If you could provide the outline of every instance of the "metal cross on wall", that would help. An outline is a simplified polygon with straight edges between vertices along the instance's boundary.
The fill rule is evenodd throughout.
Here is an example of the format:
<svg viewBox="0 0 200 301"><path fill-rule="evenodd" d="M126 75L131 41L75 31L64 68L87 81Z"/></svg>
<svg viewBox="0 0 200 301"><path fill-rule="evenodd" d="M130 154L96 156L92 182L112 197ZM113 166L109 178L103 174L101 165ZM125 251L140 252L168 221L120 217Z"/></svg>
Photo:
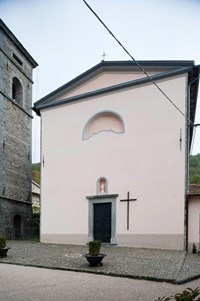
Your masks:
<svg viewBox="0 0 200 301"><path fill-rule="evenodd" d="M127 194L127 199L121 200L119 201L123 202L127 202L127 230L129 230L129 202L131 201L135 201L138 199L130 199L129 196L129 190Z"/></svg>

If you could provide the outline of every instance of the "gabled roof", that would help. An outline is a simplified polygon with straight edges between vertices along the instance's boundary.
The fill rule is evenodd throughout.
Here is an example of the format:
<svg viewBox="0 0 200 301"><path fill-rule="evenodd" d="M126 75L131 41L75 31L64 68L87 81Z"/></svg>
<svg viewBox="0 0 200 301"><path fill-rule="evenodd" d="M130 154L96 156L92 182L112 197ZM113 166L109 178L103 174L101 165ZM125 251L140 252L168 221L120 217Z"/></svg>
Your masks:
<svg viewBox="0 0 200 301"><path fill-rule="evenodd" d="M25 57L30 63L33 68L37 67L38 65L37 63L27 51L15 36L5 24L2 20L1 18L0 20L0 31L1 31L9 38L12 43L14 43L17 48Z"/></svg>
<svg viewBox="0 0 200 301"><path fill-rule="evenodd" d="M120 90L131 86L144 84L150 81L144 73L144 78L143 78L112 86L86 93L71 97L68 97L64 99L60 99L60 95L69 91L73 88L73 89L87 81L93 77L105 71L127 71L131 70L135 72L141 72L138 66L134 62L130 61L102 61L102 62L93 67L75 78L64 85L55 90L38 101L34 105L33 110L39 115L41 110L49 107L62 105L66 103L94 96L100 94L107 93L116 90ZM199 67L194 65L194 61L138 61L138 63L147 71L161 72L157 74L150 77L154 80L158 80L169 77L184 73L189 73L190 77L190 83L199 73ZM197 90L195 94L195 91L198 87L197 82L193 86L193 94L197 96ZM195 108L195 101L193 101L193 108Z"/></svg>
<svg viewBox="0 0 200 301"><path fill-rule="evenodd" d="M144 74L144 77L131 81L110 86L89 92L80 94L74 96L63 98L63 94L68 92L85 83L96 76L104 72L125 71L143 73L135 62L131 61L100 61L102 62L93 67L57 89L36 102L35 101L33 109L39 116L41 110L52 107L56 107L61 105L78 101L92 97L105 94L110 92L119 91L134 86L144 85L151 82L149 78ZM188 80L190 100L190 120L194 123L198 92L200 66L195 66L194 61L137 61L146 72L153 72L157 74L151 76L152 80L156 81L175 76L181 74L188 73ZM193 127L190 127L190 145L192 139Z"/></svg>
<svg viewBox="0 0 200 301"><path fill-rule="evenodd" d="M195 196L199 195L200 197L200 185L196 184L190 184L189 187L189 196Z"/></svg>

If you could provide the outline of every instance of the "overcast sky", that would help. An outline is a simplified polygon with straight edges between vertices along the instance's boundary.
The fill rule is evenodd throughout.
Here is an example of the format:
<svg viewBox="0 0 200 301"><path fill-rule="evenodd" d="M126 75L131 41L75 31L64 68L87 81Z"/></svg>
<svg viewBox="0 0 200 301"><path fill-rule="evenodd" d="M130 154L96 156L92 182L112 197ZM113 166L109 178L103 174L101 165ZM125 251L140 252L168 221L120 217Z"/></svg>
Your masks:
<svg viewBox="0 0 200 301"><path fill-rule="evenodd" d="M37 62L39 66L34 72L33 103L39 99L98 63L102 60L102 53L106 52L106 60L131 60L103 27L86 6L82 0L0 0L0 17ZM136 60L194 60L196 64L200 64L200 39L199 35L200 25L200 0L86 0L91 6L124 45ZM41 159L39 150L40 146L39 127L40 121L38 117L33 120L33 162L37 162ZM200 153L200 127L197 127L193 150L193 154ZM200 123L200 98L199 96L196 118L196 123Z"/></svg>

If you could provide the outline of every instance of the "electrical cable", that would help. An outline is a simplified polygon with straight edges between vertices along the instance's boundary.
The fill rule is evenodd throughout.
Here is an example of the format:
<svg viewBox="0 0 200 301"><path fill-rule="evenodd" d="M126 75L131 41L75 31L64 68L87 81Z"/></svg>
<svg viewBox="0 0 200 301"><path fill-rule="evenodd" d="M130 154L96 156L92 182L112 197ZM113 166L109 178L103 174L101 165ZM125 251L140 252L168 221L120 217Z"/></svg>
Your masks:
<svg viewBox="0 0 200 301"><path fill-rule="evenodd" d="M134 58L129 52L123 45L115 36L111 31L106 25L95 12L89 5L85 0L82 1L85 3L85 4L96 17L109 33L123 49L128 55L135 63L140 69L149 79L156 87L165 97L176 109L179 113L183 115L187 122L188 120L189 124L190 125L194 125L194 123L179 109L176 105L166 94L156 83L148 74L143 68Z"/></svg>
<svg viewBox="0 0 200 301"><path fill-rule="evenodd" d="M194 126L194 131L192 141L190 150L190 154L192 154L194 144L196 132L196 126Z"/></svg>

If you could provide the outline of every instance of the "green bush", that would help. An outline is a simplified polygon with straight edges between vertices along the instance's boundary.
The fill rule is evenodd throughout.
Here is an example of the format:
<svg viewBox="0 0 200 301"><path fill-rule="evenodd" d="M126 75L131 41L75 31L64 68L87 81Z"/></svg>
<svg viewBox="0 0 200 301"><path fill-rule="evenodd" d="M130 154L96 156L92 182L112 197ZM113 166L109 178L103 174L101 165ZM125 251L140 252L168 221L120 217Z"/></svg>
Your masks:
<svg viewBox="0 0 200 301"><path fill-rule="evenodd" d="M33 237L39 237L40 233L40 213L34 213L33 216Z"/></svg>
<svg viewBox="0 0 200 301"><path fill-rule="evenodd" d="M182 301L200 301L200 290L197 286L197 288L193 290L194 289L189 288L185 289L182 293L178 293L173 296L167 297L161 297L154 301L167 301L171 300Z"/></svg>
<svg viewBox="0 0 200 301"><path fill-rule="evenodd" d="M196 184L200 185L200 153L196 155L193 155L195 156L190 155L189 162L189 174L190 184Z"/></svg>
<svg viewBox="0 0 200 301"><path fill-rule="evenodd" d="M101 241L99 240L93 240L95 241L90 241L89 244L89 254L92 256L97 256L99 254L101 246Z"/></svg>
<svg viewBox="0 0 200 301"><path fill-rule="evenodd" d="M6 246L6 238L4 236L0 236L0 249L7 247Z"/></svg>

